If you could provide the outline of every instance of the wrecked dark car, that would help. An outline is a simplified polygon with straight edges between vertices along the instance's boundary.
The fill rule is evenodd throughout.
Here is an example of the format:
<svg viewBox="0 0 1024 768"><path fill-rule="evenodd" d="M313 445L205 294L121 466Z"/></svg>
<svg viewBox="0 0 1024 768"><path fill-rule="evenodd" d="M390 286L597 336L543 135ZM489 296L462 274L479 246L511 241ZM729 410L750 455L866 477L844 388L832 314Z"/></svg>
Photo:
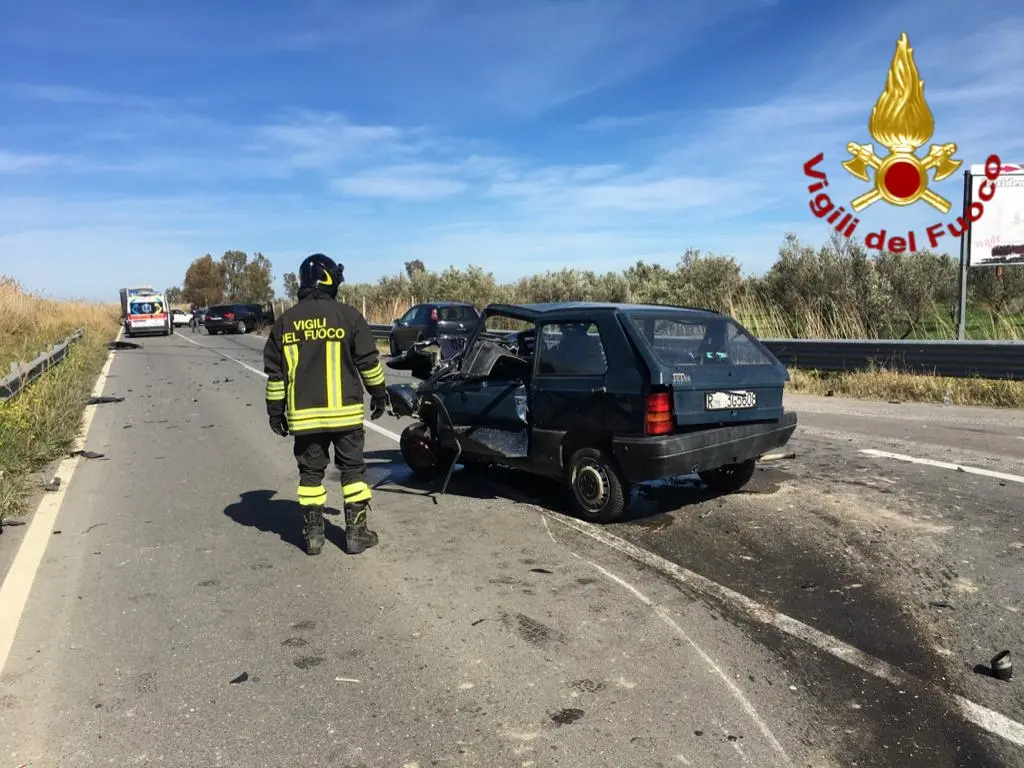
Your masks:
<svg viewBox="0 0 1024 768"><path fill-rule="evenodd" d="M783 390L789 372L758 340L730 317L710 311L658 305L555 303L488 306L474 334L464 344L440 338L419 343L387 363L391 368L410 371L421 384L393 384L388 387L393 414L418 418L401 435L401 454L417 478L423 480L445 475L445 487L455 464L495 463L564 481L569 487L572 510L584 519L606 523L622 517L633 484L696 472L707 486L720 492L736 492L750 480L760 456L786 444L796 428L797 415L783 408Z"/></svg>

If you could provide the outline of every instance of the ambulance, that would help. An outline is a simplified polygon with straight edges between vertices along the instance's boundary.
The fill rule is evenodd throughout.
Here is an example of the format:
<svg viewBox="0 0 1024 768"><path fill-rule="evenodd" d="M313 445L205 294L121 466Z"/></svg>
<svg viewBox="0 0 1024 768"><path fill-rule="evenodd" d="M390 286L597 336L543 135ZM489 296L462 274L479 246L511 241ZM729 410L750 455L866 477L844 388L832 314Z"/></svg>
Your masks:
<svg viewBox="0 0 1024 768"><path fill-rule="evenodd" d="M173 331L172 318L166 297L162 294L151 293L128 296L125 324L125 330L128 337L145 334L171 335Z"/></svg>

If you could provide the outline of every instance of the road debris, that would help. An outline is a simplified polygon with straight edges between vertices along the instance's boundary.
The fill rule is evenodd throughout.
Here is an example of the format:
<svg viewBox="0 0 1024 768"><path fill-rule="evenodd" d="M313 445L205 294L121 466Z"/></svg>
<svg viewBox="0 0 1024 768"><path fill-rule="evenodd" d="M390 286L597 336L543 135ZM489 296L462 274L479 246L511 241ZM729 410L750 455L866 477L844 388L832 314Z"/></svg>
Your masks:
<svg viewBox="0 0 1024 768"><path fill-rule="evenodd" d="M112 341L106 346L110 350L122 350L141 349L143 345L134 342L118 341Z"/></svg>
<svg viewBox="0 0 1024 768"><path fill-rule="evenodd" d="M235 678L229 681L229 684L240 684L245 682L249 680L249 676L247 672L244 672Z"/></svg>
<svg viewBox="0 0 1024 768"><path fill-rule="evenodd" d="M340 682L357 683L355 684L361 683L361 681L353 678L335 677L335 681Z"/></svg>
<svg viewBox="0 0 1024 768"><path fill-rule="evenodd" d="M88 450L76 449L69 454L73 457L78 456L88 459L93 459L104 458L104 454Z"/></svg>
<svg viewBox="0 0 1024 768"><path fill-rule="evenodd" d="M60 487L62 481L59 476L55 476L49 481L44 483L42 487L44 491L52 492L57 491Z"/></svg>
<svg viewBox="0 0 1024 768"><path fill-rule="evenodd" d="M90 405L95 405L102 404L123 402L126 398L117 396L90 396L85 404Z"/></svg>
<svg viewBox="0 0 1024 768"><path fill-rule="evenodd" d="M943 600L932 600L934 601L929 601L928 605L931 607L943 609L953 609L953 605L947 601Z"/></svg>
<svg viewBox="0 0 1024 768"><path fill-rule="evenodd" d="M993 675L997 679L1007 681L1012 679L1012 667L1011 654L1009 650L1004 650L993 657L990 663Z"/></svg>

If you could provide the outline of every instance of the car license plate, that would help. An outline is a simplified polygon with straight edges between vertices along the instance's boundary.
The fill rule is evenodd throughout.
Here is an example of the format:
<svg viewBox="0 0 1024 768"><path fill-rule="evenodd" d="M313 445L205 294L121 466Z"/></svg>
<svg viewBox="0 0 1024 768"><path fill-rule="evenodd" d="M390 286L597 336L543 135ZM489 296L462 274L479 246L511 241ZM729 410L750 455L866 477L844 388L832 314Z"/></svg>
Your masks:
<svg viewBox="0 0 1024 768"><path fill-rule="evenodd" d="M706 410L722 410L745 409L755 408L757 404L756 393L748 391L722 391L718 392L710 392L706 393Z"/></svg>

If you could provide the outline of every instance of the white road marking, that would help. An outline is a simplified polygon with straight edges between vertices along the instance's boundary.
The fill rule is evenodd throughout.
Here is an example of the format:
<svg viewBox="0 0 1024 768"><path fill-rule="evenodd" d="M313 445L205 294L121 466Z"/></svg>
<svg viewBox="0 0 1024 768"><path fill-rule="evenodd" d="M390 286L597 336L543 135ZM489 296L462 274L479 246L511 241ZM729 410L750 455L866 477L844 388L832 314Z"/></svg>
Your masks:
<svg viewBox="0 0 1024 768"><path fill-rule="evenodd" d="M83 459L79 454L61 460L55 471L55 476L59 476L62 482L56 491L44 493L18 550L14 560L0 588L0 676L4 670L41 561L52 535L63 502L75 471ZM85 406L81 430L73 445L73 450L83 450L98 405ZM91 394L96 398L102 395L114 357L111 350L100 372ZM114 341L121 340L122 333L120 329Z"/></svg>
<svg viewBox="0 0 1024 768"><path fill-rule="evenodd" d="M225 353L218 349L199 343L188 338L181 333L175 332L179 337L196 346L216 353L260 377L267 379L268 375L264 372ZM401 441L399 435L385 428L379 426L368 420L364 420L364 426L397 442Z"/></svg>
<svg viewBox="0 0 1024 768"><path fill-rule="evenodd" d="M860 453L874 457L906 462L978 475L1011 482L1024 483L1024 476L969 466L906 455L873 449L861 449Z"/></svg>
<svg viewBox="0 0 1024 768"><path fill-rule="evenodd" d="M535 507L543 515L623 553L641 563L698 592L714 597L738 610L754 621L771 626L897 687L904 686L915 678L892 665L787 615L773 610L729 588L633 544L593 524ZM1024 746L1024 724L954 693L953 698L965 719L983 729L1020 746Z"/></svg>
<svg viewBox="0 0 1024 768"><path fill-rule="evenodd" d="M711 596L738 609L752 620L775 628L895 686L900 686L916 679L898 668L791 617L761 604L729 588L633 544L591 523L535 507L538 512L624 554L662 574L694 590ZM1020 746L1024 746L1024 724L957 694L950 694L966 720L988 732ZM366 426L398 443L400 436L366 421ZM888 457L913 458L876 451L870 452ZM239 363L245 368L266 378L265 374L249 366ZM216 349L196 344L231 359ZM958 465L946 465L938 461L939 465L955 469ZM974 470L981 474L991 474L986 470ZM1005 475L1003 479L1018 478L1014 475Z"/></svg>
<svg viewBox="0 0 1024 768"><path fill-rule="evenodd" d="M794 765L784 748L747 698L731 678L685 631L664 608L658 605L627 581L599 565L566 548L571 555L591 566L607 578L627 590L639 601L646 606L653 609L659 618L664 622L682 639L691 646L708 666L728 688L743 709L786 765ZM741 757L746 758L740 750Z"/></svg>

